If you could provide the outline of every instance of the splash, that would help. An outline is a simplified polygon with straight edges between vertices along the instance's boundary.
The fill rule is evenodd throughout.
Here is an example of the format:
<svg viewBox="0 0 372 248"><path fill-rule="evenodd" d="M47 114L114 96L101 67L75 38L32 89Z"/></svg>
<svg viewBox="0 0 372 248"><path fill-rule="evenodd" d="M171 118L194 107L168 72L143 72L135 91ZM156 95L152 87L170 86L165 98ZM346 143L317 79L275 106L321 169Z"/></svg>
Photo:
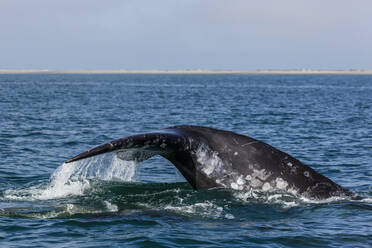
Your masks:
<svg viewBox="0 0 372 248"><path fill-rule="evenodd" d="M137 165L135 161L127 161L120 159L115 153L110 153L66 164L65 162L55 170L50 179L49 185L41 185L25 189L9 189L4 192L4 198L14 200L45 200L61 198L71 195L83 195L85 191L91 187L91 180L130 182L135 181L136 177L136 171Z"/></svg>

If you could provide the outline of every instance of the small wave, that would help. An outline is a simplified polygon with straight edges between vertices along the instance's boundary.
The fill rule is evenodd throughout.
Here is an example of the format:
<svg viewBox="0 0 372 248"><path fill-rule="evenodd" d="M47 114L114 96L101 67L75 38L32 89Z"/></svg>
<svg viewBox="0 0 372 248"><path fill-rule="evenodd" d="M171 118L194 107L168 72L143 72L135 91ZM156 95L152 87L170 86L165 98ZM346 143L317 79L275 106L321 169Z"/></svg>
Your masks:
<svg viewBox="0 0 372 248"><path fill-rule="evenodd" d="M256 203L273 204L277 204L285 208L296 207L305 204L319 204L332 203L344 201L369 202L372 202L371 198L362 198L358 200L353 200L349 197L342 197L336 196L325 199L321 199L307 198L299 195L295 192L289 192L274 190L270 191L254 190L250 190L246 191L238 191L233 193L233 195L236 199L241 201L245 203Z"/></svg>
<svg viewBox="0 0 372 248"><path fill-rule="evenodd" d="M75 215L82 214L100 214L118 212L118 206L109 202L110 201L104 201L103 204L105 205L104 207L98 206L93 207L82 205L70 203L60 206L51 206L45 207L41 206L37 207L30 207L8 208L0 209L0 216L24 217L29 218L38 218L42 219L59 218L67 218Z"/></svg>
<svg viewBox="0 0 372 248"><path fill-rule="evenodd" d="M216 219L226 218L227 219L234 219L235 217L230 213L228 213L228 206L221 206L221 202L218 201L221 199L211 200L202 200L200 199L196 201L198 202L192 201L186 197L184 198L176 197L177 201L172 201L168 203L164 203L159 206L155 203L148 202L144 203L138 203L142 208L154 210L164 211L184 216L193 217L205 218Z"/></svg>
<svg viewBox="0 0 372 248"><path fill-rule="evenodd" d="M209 201L204 201L206 202L200 202L188 205L181 206L177 206L169 205L164 206L164 209L170 211L183 214L195 215L212 218L218 218L225 217L229 219L233 219L234 217L232 214L224 213L224 208L214 203Z"/></svg>

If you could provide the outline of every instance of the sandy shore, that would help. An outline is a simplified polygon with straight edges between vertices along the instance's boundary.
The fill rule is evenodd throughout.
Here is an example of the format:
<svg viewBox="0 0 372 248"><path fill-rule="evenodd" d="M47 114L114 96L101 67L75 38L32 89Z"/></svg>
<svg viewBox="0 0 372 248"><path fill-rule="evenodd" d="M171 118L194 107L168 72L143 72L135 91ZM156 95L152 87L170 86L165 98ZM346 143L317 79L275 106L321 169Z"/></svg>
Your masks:
<svg viewBox="0 0 372 248"><path fill-rule="evenodd" d="M0 74L346 74L357 75L361 74L372 75L372 70L48 70L26 69L22 70L0 69Z"/></svg>

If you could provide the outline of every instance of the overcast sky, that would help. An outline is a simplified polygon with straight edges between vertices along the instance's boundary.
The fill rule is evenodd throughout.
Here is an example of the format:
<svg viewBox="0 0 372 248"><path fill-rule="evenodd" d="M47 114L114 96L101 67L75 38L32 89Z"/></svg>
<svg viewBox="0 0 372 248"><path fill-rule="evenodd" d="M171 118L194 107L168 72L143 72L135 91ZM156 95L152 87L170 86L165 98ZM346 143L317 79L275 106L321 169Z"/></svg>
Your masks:
<svg viewBox="0 0 372 248"><path fill-rule="evenodd" d="M0 69L238 69L248 70L257 69L372 69L372 0L352 0L305 0L259 0L255 1L243 0L230 0L226 1L212 0L151 0L147 1L139 0L85 0L0 0Z"/></svg>

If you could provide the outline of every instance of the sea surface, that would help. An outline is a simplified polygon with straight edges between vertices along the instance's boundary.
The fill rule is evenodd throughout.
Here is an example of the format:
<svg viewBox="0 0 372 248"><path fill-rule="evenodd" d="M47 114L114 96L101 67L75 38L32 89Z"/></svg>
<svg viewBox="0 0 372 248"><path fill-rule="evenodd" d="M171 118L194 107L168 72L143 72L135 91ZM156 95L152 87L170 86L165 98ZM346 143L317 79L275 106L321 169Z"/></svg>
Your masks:
<svg viewBox="0 0 372 248"><path fill-rule="evenodd" d="M372 75L127 75L119 74L95 75L42 74L4 75L0 76L0 247L240 247L372 247ZM361 196L361 200L334 198L320 201L283 193L218 189L194 191L171 163L160 157L154 157L142 163L119 160L113 153L65 165L65 160L93 147L128 135L159 130L166 127L184 124L200 125L238 132L266 142L290 154L334 181Z"/></svg>

